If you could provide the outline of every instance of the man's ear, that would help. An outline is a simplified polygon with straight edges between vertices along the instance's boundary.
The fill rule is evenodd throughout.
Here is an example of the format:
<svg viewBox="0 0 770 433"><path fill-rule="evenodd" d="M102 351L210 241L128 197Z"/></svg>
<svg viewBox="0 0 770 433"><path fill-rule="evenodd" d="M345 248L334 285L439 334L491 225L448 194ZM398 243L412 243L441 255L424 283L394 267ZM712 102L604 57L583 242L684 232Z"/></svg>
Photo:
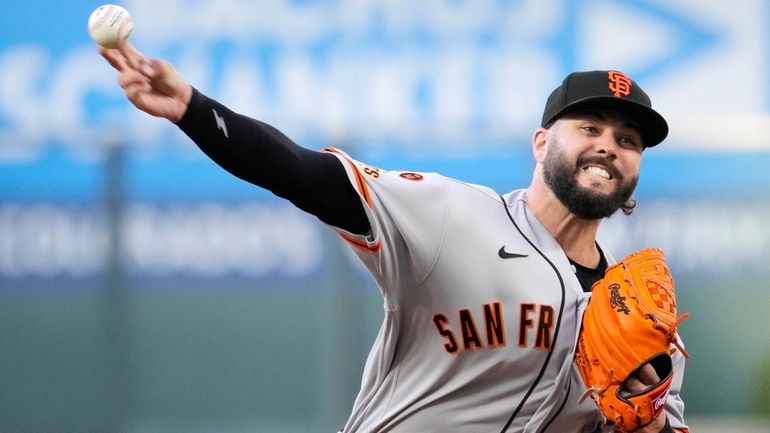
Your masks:
<svg viewBox="0 0 770 433"><path fill-rule="evenodd" d="M532 147L533 155L536 161L537 162L542 164L545 160L548 148L549 139L550 131L544 128L540 127L534 133L532 137Z"/></svg>

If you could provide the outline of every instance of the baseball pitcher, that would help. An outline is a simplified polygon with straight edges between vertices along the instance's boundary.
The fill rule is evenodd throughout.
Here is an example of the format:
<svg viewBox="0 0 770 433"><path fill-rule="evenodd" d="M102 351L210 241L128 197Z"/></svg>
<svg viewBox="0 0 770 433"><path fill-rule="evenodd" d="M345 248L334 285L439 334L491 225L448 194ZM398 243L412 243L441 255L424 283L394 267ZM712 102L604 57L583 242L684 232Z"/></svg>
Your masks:
<svg viewBox="0 0 770 433"><path fill-rule="evenodd" d="M169 63L145 58L128 43L117 49L100 48L100 52L119 73L119 82L129 100L141 110L172 121L210 157L230 173L287 199L332 227L353 249L375 279L384 300L384 320L365 366L360 392L342 432L425 432L514 433L613 432L687 432L680 393L686 352L676 330L682 316L677 313L674 284L661 250L646 249L617 262L595 238L601 221L619 210L630 214L635 204L631 197L637 182L642 155L665 139L669 127L640 86L620 71L592 71L569 74L547 99L541 124L533 131L531 146L535 164L531 183L501 195L491 189L430 173L387 170L362 163L336 148L317 152L300 147L273 127L230 110L186 83Z"/></svg>

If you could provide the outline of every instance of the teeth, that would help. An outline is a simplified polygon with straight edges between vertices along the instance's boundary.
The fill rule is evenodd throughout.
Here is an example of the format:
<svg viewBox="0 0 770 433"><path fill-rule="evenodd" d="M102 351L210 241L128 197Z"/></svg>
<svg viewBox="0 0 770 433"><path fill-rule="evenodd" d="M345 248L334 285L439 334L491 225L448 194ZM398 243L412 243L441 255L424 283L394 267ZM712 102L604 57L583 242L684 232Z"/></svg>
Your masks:
<svg viewBox="0 0 770 433"><path fill-rule="evenodd" d="M596 175L606 179L610 179L611 177L609 173L607 171L600 167L594 166L590 166L585 169L588 173Z"/></svg>

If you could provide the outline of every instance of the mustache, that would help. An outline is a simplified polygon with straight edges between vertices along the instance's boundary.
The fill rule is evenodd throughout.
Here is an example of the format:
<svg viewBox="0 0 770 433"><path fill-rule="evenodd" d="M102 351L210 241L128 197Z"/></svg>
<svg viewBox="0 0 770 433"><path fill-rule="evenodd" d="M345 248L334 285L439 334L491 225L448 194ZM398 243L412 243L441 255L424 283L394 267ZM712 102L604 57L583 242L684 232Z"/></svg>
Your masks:
<svg viewBox="0 0 770 433"><path fill-rule="evenodd" d="M599 165L610 173L613 179L623 180L624 176L614 165L611 160L605 157L599 156L591 156L587 157L579 158L576 163L576 168L579 169L586 164L590 164Z"/></svg>

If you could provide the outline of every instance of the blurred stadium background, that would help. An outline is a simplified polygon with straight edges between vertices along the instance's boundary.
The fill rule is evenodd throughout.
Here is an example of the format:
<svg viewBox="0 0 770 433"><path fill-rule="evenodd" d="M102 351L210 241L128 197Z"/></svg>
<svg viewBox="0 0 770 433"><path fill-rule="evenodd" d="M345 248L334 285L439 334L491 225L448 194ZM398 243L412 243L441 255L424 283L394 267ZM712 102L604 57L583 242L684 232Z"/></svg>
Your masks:
<svg viewBox="0 0 770 433"><path fill-rule="evenodd" d="M205 158L174 126L132 110L86 33L86 20L99 1L0 1L0 432L330 432L343 425L357 390L364 359L383 315L377 289L328 228L270 195L229 176ZM681 309L693 312L680 328L691 354L683 391L693 432L770 432L770 283L770 16L770 2L706 0L419 0L302 0L137 0L121 2L135 16L134 44L148 55L169 59L198 88L235 109L268 121L308 148L341 147L360 160L385 168L433 171L493 187L500 192L527 185L533 164L528 144L547 95L570 70L619 68L641 82L672 126L669 140L646 155L637 196L640 206L632 217L612 217L600 235L618 256L643 246L659 246L667 250L679 289Z"/></svg>

